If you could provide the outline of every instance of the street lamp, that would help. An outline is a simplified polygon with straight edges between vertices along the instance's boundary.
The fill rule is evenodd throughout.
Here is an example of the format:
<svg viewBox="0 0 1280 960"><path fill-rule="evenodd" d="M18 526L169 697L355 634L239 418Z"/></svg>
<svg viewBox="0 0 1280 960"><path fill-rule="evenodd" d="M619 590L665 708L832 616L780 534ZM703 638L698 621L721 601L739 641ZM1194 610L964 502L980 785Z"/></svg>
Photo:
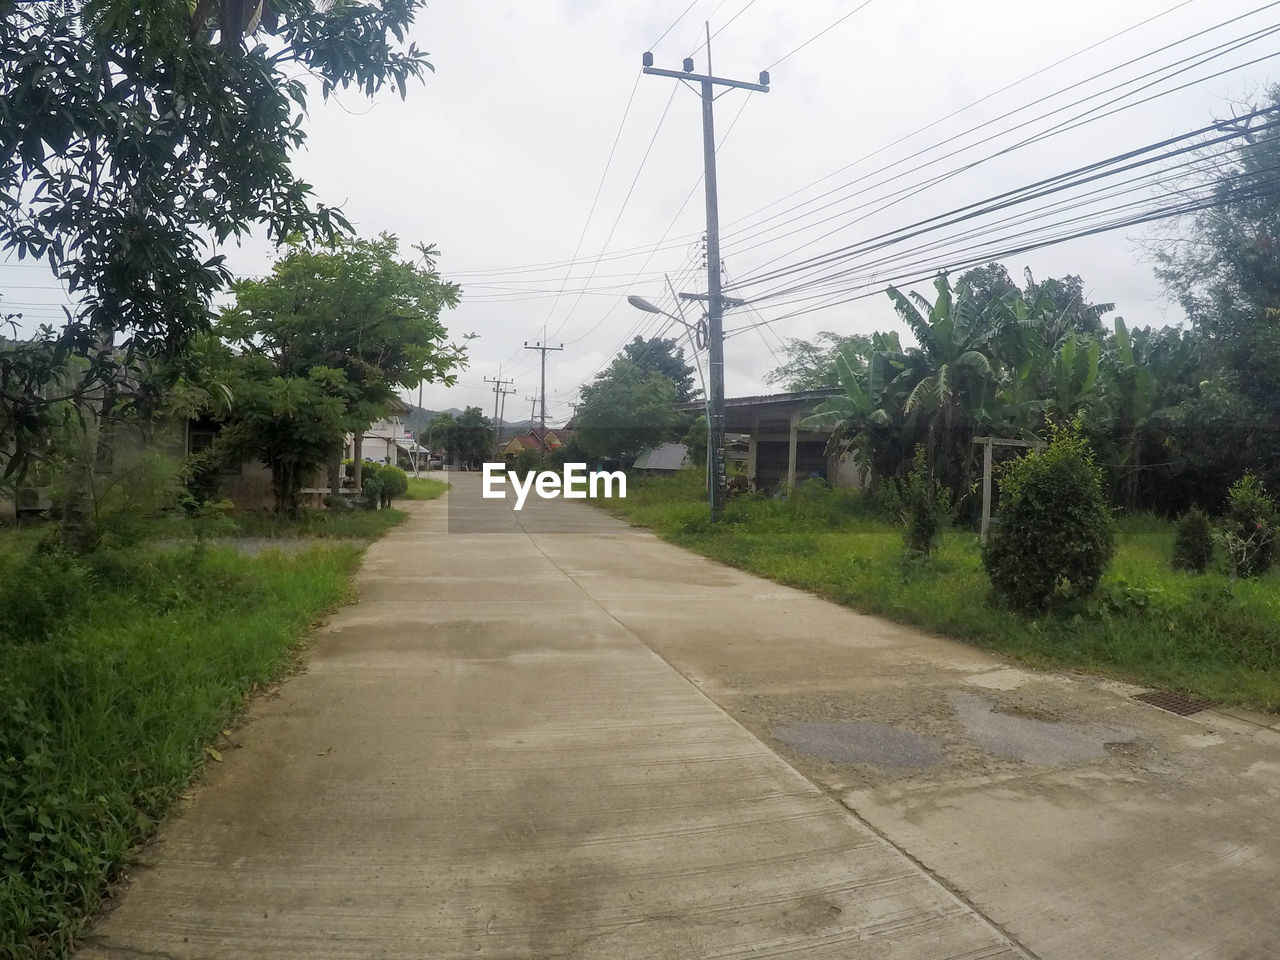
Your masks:
<svg viewBox="0 0 1280 960"><path fill-rule="evenodd" d="M707 422L710 426L710 398L703 375L701 365L697 360L697 353L700 348L699 343L705 346L706 331L705 324L695 327L684 320L682 316L676 316L663 310L644 298L636 295L628 295L627 300L630 305L644 312L661 315L681 324L685 329L693 350L695 364L703 390ZM708 489L709 495L712 477L711 440L709 430L706 454ZM677 310L681 309L677 298Z"/></svg>

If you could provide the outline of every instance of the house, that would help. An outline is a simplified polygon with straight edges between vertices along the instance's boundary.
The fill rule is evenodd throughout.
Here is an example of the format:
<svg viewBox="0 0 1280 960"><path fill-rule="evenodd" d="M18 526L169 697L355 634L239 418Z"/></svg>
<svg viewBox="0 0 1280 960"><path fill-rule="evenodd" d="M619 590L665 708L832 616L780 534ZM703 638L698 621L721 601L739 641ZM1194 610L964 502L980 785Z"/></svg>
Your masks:
<svg viewBox="0 0 1280 960"><path fill-rule="evenodd" d="M828 455L829 430L814 430L798 426L824 400L839 393L834 387L785 393L729 398L725 401L725 434L741 434L747 437L745 465L747 476L756 489L770 490L783 485L792 486L808 478L817 477L839 487L862 486L865 479L850 457ZM681 410L703 411L704 404L682 405Z"/></svg>
<svg viewBox="0 0 1280 960"><path fill-rule="evenodd" d="M545 436L541 427L532 427L526 433L515 436L499 451L503 457L514 457L524 450L539 452L545 451L551 453L568 445L575 435L575 431L565 428L546 428Z"/></svg>
<svg viewBox="0 0 1280 960"><path fill-rule="evenodd" d="M361 432L360 459L373 460L381 463L398 464L403 460L411 462L416 443L413 433L404 427L404 417L411 411L411 407L396 398L386 416L372 423ZM344 459L355 459L355 434L347 434L344 448Z"/></svg>
<svg viewBox="0 0 1280 960"><path fill-rule="evenodd" d="M144 426L131 426L115 430L110 448L98 460L95 483L105 489L112 484L138 483L148 455L157 454L177 460L210 447L222 426L209 418L189 419L160 420ZM218 497L230 501L241 510L264 510L274 507L270 470L255 459L238 464L225 466L220 477ZM53 506L51 476L37 467L14 489L11 498L0 493L0 520L12 520L42 515ZM318 506L327 492L327 478L322 471L304 483L305 502Z"/></svg>

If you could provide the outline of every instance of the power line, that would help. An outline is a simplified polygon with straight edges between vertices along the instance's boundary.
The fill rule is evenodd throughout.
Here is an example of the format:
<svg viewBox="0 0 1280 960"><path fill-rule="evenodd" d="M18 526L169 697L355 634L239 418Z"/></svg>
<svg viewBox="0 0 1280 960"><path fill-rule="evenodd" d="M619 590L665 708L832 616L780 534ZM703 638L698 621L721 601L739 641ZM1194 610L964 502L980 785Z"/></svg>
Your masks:
<svg viewBox="0 0 1280 960"><path fill-rule="evenodd" d="M815 256L788 266L747 278L739 283L738 287L749 287L790 275L806 272L834 263L869 249L870 245L879 245L913 236L927 226L952 217L969 218L994 211L1016 202L1021 202L1147 164L1151 164L1242 136L1238 129L1209 140L1190 144L1140 161L1135 159L1188 140L1228 129L1242 122L1272 111L1269 107L1252 111L1229 121L1223 121L1131 150L973 203L968 204L863 241ZM763 295L751 299L764 299Z"/></svg>
<svg viewBox="0 0 1280 960"><path fill-rule="evenodd" d="M1151 207L1129 215L1004 247L994 243L985 248L972 248L972 253L961 260L954 259L940 262L937 258L902 267L900 271L889 277L881 276L877 281L877 289L847 296L837 293L829 295L823 303L794 310L756 324L735 328L726 335L736 335L759 325L772 325L784 320L874 296L883 295L884 284L907 285L926 280L940 272L959 270L1003 259L1072 240L1130 227L1188 215L1224 204L1264 198L1273 199L1280 195L1280 187L1265 189L1255 186L1223 193L1208 187L1206 196Z"/></svg>
<svg viewBox="0 0 1280 960"><path fill-rule="evenodd" d="M865 0L861 4L839 18L834 22L775 61L765 69L771 72L775 67L803 49L870 4L873 0Z"/></svg>
<svg viewBox="0 0 1280 960"><path fill-rule="evenodd" d="M1280 0L1276 0L1232 19L1221 22L1097 73L1053 93L1040 97L938 142L922 148L900 159L890 162L801 203L750 224L728 234L727 238L738 254L754 248L735 246L742 242L763 235L759 228L771 222L877 176L964 138L1043 103L1184 43L1280 4ZM867 193L877 188L894 182L901 177L922 170L997 139L1020 130L1065 111L1116 91L1122 87L1139 82L1158 73L1168 71L1201 57L1223 56L1239 48L1233 44L1250 43L1269 35L1275 30L1275 26L1270 26L1225 42L1159 67L1097 92L1084 96L1027 120L1020 121L980 140L954 149L943 155L919 164L903 172L897 172L850 194L823 204L816 209L782 222L784 226L812 216L841 202ZM996 157L1006 154L1056 133L1066 132L1066 130L1052 128L1029 139L1005 148L995 154L967 164L922 184L927 187ZM1061 126L1086 116L1091 112L1103 109L1125 97L1117 97L1065 122ZM901 188L897 193L906 193L921 184ZM812 224L816 226L833 218Z"/></svg>

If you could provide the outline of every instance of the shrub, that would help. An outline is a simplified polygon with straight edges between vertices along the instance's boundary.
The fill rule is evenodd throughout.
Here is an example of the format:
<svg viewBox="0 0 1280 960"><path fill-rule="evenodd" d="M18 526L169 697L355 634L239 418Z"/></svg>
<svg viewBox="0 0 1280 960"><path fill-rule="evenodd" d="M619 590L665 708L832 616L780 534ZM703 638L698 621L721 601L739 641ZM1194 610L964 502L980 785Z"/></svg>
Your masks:
<svg viewBox="0 0 1280 960"><path fill-rule="evenodd" d="M983 552L983 562L996 596L1013 608L1033 612L1091 594L1115 550L1114 520L1103 495L1103 478L1078 422L1067 428L1057 429L1047 450L1009 463L1000 476L1000 524L993 528Z"/></svg>
<svg viewBox="0 0 1280 960"><path fill-rule="evenodd" d="M1208 518L1204 512L1198 508L1193 507L1178 522L1174 547L1173 568L1198 573L1204 572L1212 559L1213 549L1213 540L1212 529Z"/></svg>
<svg viewBox="0 0 1280 960"><path fill-rule="evenodd" d="M83 613L93 602L93 584L89 570L74 556L57 547L42 544L24 558L0 553L0 644L44 642L68 620Z"/></svg>
<svg viewBox="0 0 1280 960"><path fill-rule="evenodd" d="M951 498L949 492L940 487L928 465L924 448L922 444L916 448L912 468L903 484L901 494L901 517L904 525L903 538L908 555L929 556L937 544L943 524L951 509Z"/></svg>
<svg viewBox="0 0 1280 960"><path fill-rule="evenodd" d="M526 477L529 473L539 471L542 467L542 457L539 451L523 447L512 459L511 469L521 477Z"/></svg>
<svg viewBox="0 0 1280 960"><path fill-rule="evenodd" d="M182 501L182 506L190 512L204 504L218 501L224 463L224 458L214 445L188 455L182 463L179 474L186 496Z"/></svg>
<svg viewBox="0 0 1280 960"><path fill-rule="evenodd" d="M380 504L383 508L389 508L394 498L402 496L408 492L408 476L405 471L395 466L388 465L380 468L379 473L381 481Z"/></svg>
<svg viewBox="0 0 1280 960"><path fill-rule="evenodd" d="M364 505L368 509L376 509L381 502L384 483L383 466L372 462L367 462L362 465L361 476L361 493Z"/></svg>
<svg viewBox="0 0 1280 960"><path fill-rule="evenodd" d="M1227 506L1219 536L1226 550L1232 575L1251 578L1266 572L1272 564L1277 522L1277 508L1274 499L1269 496L1261 480L1253 473L1247 473L1228 491Z"/></svg>

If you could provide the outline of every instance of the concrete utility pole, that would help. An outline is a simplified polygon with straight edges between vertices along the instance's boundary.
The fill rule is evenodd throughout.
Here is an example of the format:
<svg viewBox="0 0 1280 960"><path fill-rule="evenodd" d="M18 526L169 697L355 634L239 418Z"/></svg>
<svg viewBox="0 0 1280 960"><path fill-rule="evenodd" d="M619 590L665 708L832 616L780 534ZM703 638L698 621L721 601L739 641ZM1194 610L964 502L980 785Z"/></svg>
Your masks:
<svg viewBox="0 0 1280 960"><path fill-rule="evenodd" d="M707 333L709 357L708 408L710 506L712 519L717 521L722 516L727 492L727 478L725 470L725 431L723 325L724 300L721 287L721 263L719 243L718 205L715 154L716 150L713 120L714 87L718 85L764 92L769 90L768 71L761 71L758 84L712 76L709 23L707 29L708 74L695 74L692 57L683 61L683 72L654 68L652 53L646 52L642 59L644 73L699 83L701 89L706 202L708 291L707 298Z"/></svg>
<svg viewBox="0 0 1280 960"><path fill-rule="evenodd" d="M524 397L524 399L531 402L531 411L529 421L530 429L532 429L536 415L537 393L533 395Z"/></svg>
<svg viewBox="0 0 1280 960"><path fill-rule="evenodd" d="M419 477L421 441L421 429L415 431L414 444L414 456L413 458L415 479ZM422 403L422 397L423 389L421 381L419 385L417 409L420 416L423 414Z"/></svg>
<svg viewBox="0 0 1280 960"><path fill-rule="evenodd" d="M493 425L493 440L492 445L496 454L499 440L500 417L499 406L500 399L505 403L505 395L516 391L506 389L504 385L513 384L515 381L501 379L499 371L499 378L484 377L484 382L494 384L495 401Z"/></svg>
<svg viewBox="0 0 1280 960"><path fill-rule="evenodd" d="M545 377L546 353L564 350L563 342L557 347L551 347L539 342L531 345L525 340L524 347L531 350L538 350L541 355L541 384L539 393L541 398L540 434L539 441L542 454L546 454L546 399Z"/></svg>

